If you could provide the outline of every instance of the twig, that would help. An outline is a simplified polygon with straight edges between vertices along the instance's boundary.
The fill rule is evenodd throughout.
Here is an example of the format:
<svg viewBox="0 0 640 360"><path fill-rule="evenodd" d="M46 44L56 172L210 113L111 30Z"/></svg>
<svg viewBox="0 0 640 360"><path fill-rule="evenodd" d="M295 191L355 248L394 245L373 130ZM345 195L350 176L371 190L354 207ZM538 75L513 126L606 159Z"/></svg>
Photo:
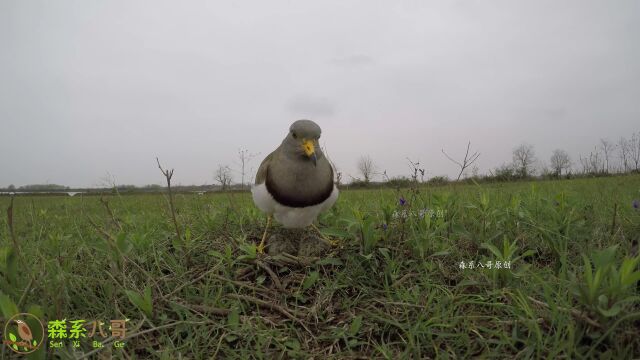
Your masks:
<svg viewBox="0 0 640 360"><path fill-rule="evenodd" d="M498 323L506 325L511 325L511 326L520 322L523 322L523 320L497 320ZM535 318L535 323L541 324L545 323L545 319L541 317L536 319Z"/></svg>
<svg viewBox="0 0 640 360"><path fill-rule="evenodd" d="M266 262L271 264L282 265L294 265L301 266L305 267L314 265L316 261L317 261L321 258L317 257L300 257L296 256L286 253L276 255L272 256L267 256L262 259Z"/></svg>
<svg viewBox="0 0 640 360"><path fill-rule="evenodd" d="M581 312L575 309L571 308L566 308L558 306L557 305L557 309L564 311L570 312L573 316L597 328L601 328L601 325L594 320L588 317ZM528 295L529 300L538 305L549 309L550 307L549 305L541 301L535 299Z"/></svg>
<svg viewBox="0 0 640 360"><path fill-rule="evenodd" d="M458 181L466 168L467 168L475 162L480 155L480 153L476 152L469 156L470 145L470 141L469 140L468 144L463 162L464 163L461 163L457 161L452 158L442 149L442 153L451 161L458 165L461 169L459 174L457 178L457 182Z"/></svg>
<svg viewBox="0 0 640 360"><path fill-rule="evenodd" d="M183 252L186 258L186 266L189 267L191 266L191 254L188 248L187 239L182 237L181 234L180 227L177 220L176 211L172 192L171 187L171 179L174 173L174 169L168 170L164 170L161 165L158 158L156 156L157 163L160 170L166 178L169 197L169 202L172 218L177 236L180 241L182 241Z"/></svg>
<svg viewBox="0 0 640 360"><path fill-rule="evenodd" d="M636 312L634 313L628 314L623 317L622 317L616 321L613 325L609 326L607 330L591 347L589 351L585 356L589 357L594 349L598 348L599 345L603 340L607 339L614 329L616 329L618 325L624 321L631 319L638 318L640 318L640 312Z"/></svg>
<svg viewBox="0 0 640 360"><path fill-rule="evenodd" d="M111 248L111 250L115 251L119 256L118 257L117 266L122 273L123 269L122 261L123 255L116 243L116 239L110 234L96 224L88 214L85 214L85 216L92 227L106 240L108 244Z"/></svg>
<svg viewBox="0 0 640 360"><path fill-rule="evenodd" d="M157 163L160 170L165 177L167 181L167 185L169 197L170 210L171 210L173 222L174 224L176 233L179 239L182 240L180 229L177 221L175 208L173 198L171 187L171 179L174 173L174 169L168 170L164 170L159 162L159 160L156 156Z"/></svg>
<svg viewBox="0 0 640 360"><path fill-rule="evenodd" d="M385 301L378 299L372 299L376 302L380 304L387 305L392 305L408 307L423 309L425 309L424 305L401 302Z"/></svg>
<svg viewBox="0 0 640 360"><path fill-rule="evenodd" d="M120 341L124 342L130 339L144 334L162 329L171 327L176 326L182 324L206 324L207 322L182 321L181 321L177 321L175 322L155 327L145 330L131 334L120 340ZM107 345L115 339L113 336L112 336L102 341L103 347L96 349L84 354L76 359L82 359L87 358L96 353L104 349L109 348ZM141 321L141 324L146 320L146 318ZM139 325L136 330L140 328L141 325Z"/></svg>
<svg viewBox="0 0 640 360"><path fill-rule="evenodd" d="M246 295L234 294L229 294L226 296L239 300L243 300L254 304L260 306L276 311L283 315L289 319L300 324L306 331L313 335L313 334L300 319L293 315L286 309L278 305L250 296Z"/></svg>
<svg viewBox="0 0 640 360"><path fill-rule="evenodd" d="M116 240L111 234L107 232L96 224L91 217L87 214L85 214L86 217L88 221L93 228L97 231L110 243L115 246L115 242Z"/></svg>
<svg viewBox="0 0 640 360"><path fill-rule="evenodd" d="M29 291L30 291L34 281L34 278L32 277L29 282L22 295L17 305L18 309L20 309Z"/></svg>
<svg viewBox="0 0 640 360"><path fill-rule="evenodd" d="M113 212L109 206L109 204L107 200L105 200L103 196L100 196L100 202L103 204L111 218L114 223L118 228L121 232L122 231L122 227L120 223L116 218Z"/></svg>
<svg viewBox="0 0 640 360"><path fill-rule="evenodd" d="M206 305L190 304L185 303L176 301L173 301L174 303L189 309L201 312L214 314L220 316L225 316L232 312L231 310L223 308L219 308L211 306Z"/></svg>
<svg viewBox="0 0 640 360"><path fill-rule="evenodd" d="M226 282L239 287L243 287L257 292L269 295L273 295L273 290L263 287L258 287L239 281L237 281L229 279L217 274L211 274L211 276L215 278L224 282Z"/></svg>
<svg viewBox="0 0 640 360"><path fill-rule="evenodd" d="M169 293L163 296L164 300L165 299L172 295L176 293L183 288L189 285L191 285L195 283L211 273L218 270L217 266L205 272L196 278L188 282L186 282L182 284Z"/></svg>
<svg viewBox="0 0 640 360"><path fill-rule="evenodd" d="M407 273L407 274L403 276L399 279L395 281L392 285L393 288L397 287L410 278L415 276L418 274L414 273Z"/></svg>
<svg viewBox="0 0 640 360"><path fill-rule="evenodd" d="M255 271L253 266L246 266L246 267L236 270L235 274L235 278L239 280L244 278L248 276Z"/></svg>
<svg viewBox="0 0 640 360"><path fill-rule="evenodd" d="M118 254L121 259L125 260L130 263L141 271L145 274L147 278L153 282L157 289L159 294L163 293L159 284L153 276L136 262L125 255L116 244L116 239L109 233L105 230L98 226L91 218L87 213L85 216L92 227L100 233L103 237L109 244Z"/></svg>
<svg viewBox="0 0 640 360"><path fill-rule="evenodd" d="M285 290L277 275L267 264L259 260L255 260L257 265L268 273L272 280L275 285L280 291L285 292Z"/></svg>

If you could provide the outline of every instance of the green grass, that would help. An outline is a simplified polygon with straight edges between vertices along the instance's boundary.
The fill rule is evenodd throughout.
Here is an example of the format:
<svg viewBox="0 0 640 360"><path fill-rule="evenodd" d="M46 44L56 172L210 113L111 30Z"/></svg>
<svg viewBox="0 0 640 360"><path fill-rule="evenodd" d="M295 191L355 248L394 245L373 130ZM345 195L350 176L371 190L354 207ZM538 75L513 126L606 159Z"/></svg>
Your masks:
<svg viewBox="0 0 640 360"><path fill-rule="evenodd" d="M336 357L391 358L629 358L640 355L639 257L630 254L640 235L640 211L631 208L633 199L640 199L640 176L436 187L411 189L343 191L335 207L320 217L319 226L326 235L340 240L341 246L322 258L274 257L256 255L256 247L266 219L253 205L249 194L175 195L183 240L177 238L165 195L107 195L108 207L97 197L16 197L12 220L19 249L14 248L6 216L0 220L0 308L3 322L16 312L30 312L45 320L66 319L129 319L124 349L114 349L110 339L99 353L126 358L280 358ZM89 340L82 340L80 349L73 350L69 340L62 349L42 349L37 356L79 357L94 350ZM460 269L460 262L510 261L511 269ZM0 209L8 209L9 198L1 197ZM418 215L425 207L434 211L422 217ZM408 201L401 207L400 196Z"/></svg>

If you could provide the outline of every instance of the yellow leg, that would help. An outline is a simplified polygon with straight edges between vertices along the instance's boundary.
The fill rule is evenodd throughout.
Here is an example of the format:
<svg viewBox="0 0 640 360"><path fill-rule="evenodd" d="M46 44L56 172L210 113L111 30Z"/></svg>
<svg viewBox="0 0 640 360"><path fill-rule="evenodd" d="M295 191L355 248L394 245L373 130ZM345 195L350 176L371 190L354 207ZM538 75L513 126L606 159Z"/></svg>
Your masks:
<svg viewBox="0 0 640 360"><path fill-rule="evenodd" d="M315 224L312 223L311 226L317 231L321 238L331 245L333 246L337 246L338 245L338 241L329 239L322 234Z"/></svg>
<svg viewBox="0 0 640 360"><path fill-rule="evenodd" d="M263 254L264 254L265 244L266 239L268 231L268 229L271 223L271 215L268 215L267 219L267 223L265 229L260 243L257 248L258 253Z"/></svg>

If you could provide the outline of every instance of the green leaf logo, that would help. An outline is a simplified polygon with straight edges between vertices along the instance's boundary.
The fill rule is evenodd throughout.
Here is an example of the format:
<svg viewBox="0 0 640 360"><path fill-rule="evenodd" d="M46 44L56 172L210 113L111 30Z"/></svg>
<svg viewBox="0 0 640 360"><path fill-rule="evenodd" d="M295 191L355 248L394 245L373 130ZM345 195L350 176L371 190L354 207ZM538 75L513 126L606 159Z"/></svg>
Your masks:
<svg viewBox="0 0 640 360"><path fill-rule="evenodd" d="M10 340L15 342L16 340L17 342L17 337L12 333L10 331L9 336Z"/></svg>

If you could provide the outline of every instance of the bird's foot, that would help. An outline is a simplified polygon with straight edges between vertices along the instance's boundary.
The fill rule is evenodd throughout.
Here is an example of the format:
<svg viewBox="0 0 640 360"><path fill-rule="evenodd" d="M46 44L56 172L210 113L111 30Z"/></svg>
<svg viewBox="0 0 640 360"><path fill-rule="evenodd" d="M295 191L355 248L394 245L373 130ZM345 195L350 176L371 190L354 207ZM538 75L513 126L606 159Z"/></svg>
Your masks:
<svg viewBox="0 0 640 360"><path fill-rule="evenodd" d="M312 228L318 233L319 237L319 239L325 242L333 247L337 247L339 245L339 241L337 240L332 239L324 235L320 230L315 224L311 224Z"/></svg>
<svg viewBox="0 0 640 360"><path fill-rule="evenodd" d="M257 247L257 253L260 254L264 254L265 246L264 242L261 241Z"/></svg>
<svg viewBox="0 0 640 360"><path fill-rule="evenodd" d="M341 244L340 243L338 239L333 239L324 237L324 240L328 242L332 247L337 247Z"/></svg>
<svg viewBox="0 0 640 360"><path fill-rule="evenodd" d="M257 253L260 254L264 254L265 247L265 242L270 224L271 224L271 216L268 216L267 218L267 222L263 235L259 244L257 248Z"/></svg>

